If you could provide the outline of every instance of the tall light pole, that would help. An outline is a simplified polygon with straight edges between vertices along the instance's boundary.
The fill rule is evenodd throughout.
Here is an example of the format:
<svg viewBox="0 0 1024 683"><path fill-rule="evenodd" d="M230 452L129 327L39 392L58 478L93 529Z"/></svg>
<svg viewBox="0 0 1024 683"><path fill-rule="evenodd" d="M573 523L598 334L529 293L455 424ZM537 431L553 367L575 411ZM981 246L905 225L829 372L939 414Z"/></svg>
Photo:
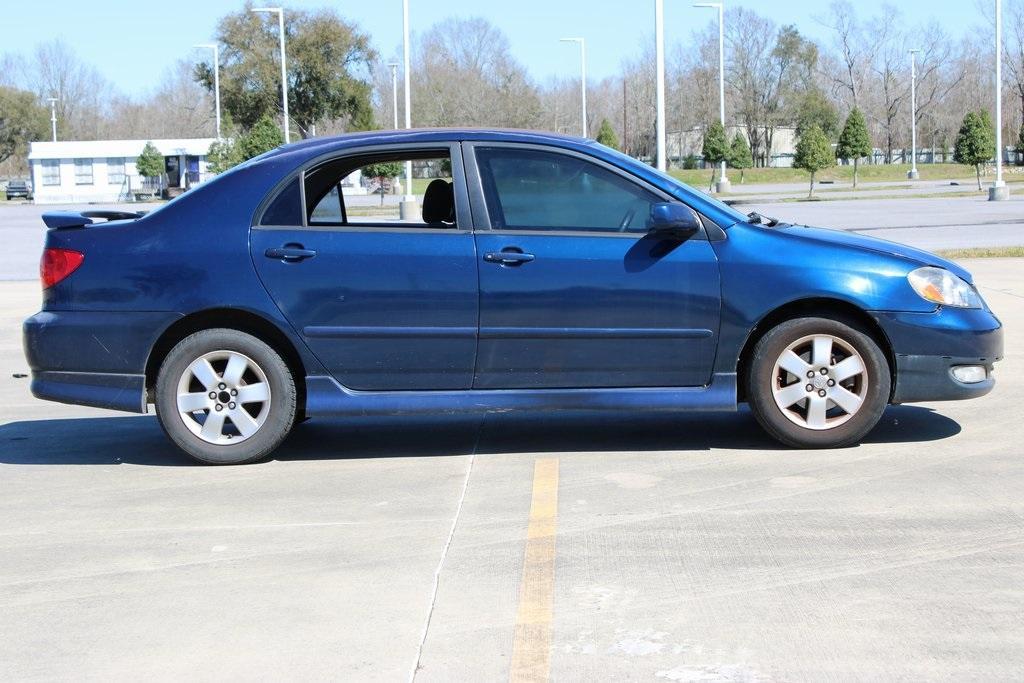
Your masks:
<svg viewBox="0 0 1024 683"><path fill-rule="evenodd" d="M718 9L719 47L719 69L720 123L725 130L725 106L724 83L725 79L724 48L724 7L722 2L715 2L711 3L696 3L693 7ZM730 184L727 178L727 165L725 159L721 163L720 178L717 189L719 193L728 191Z"/></svg>
<svg viewBox="0 0 1024 683"><path fill-rule="evenodd" d="M560 42L571 42L578 43L580 47L581 71L581 109L582 131L582 137L588 137L587 115L586 80L586 64L585 39L580 36L575 38L561 38Z"/></svg>
<svg viewBox="0 0 1024 683"><path fill-rule="evenodd" d="M287 82L286 56L285 43L284 16L283 8L261 7L250 10L254 12L276 13L278 17L281 70L282 92L283 120L284 137L286 143L290 142L289 113L288 105Z"/></svg>
<svg viewBox="0 0 1024 683"><path fill-rule="evenodd" d="M53 143L57 141L57 128L56 105L60 98L55 97L51 97L46 99L50 102L51 108L51 117L52 139Z"/></svg>
<svg viewBox="0 0 1024 683"><path fill-rule="evenodd" d="M1001 104L1002 100L1001 93L1002 86L1001 73L1002 49L1002 29L1001 0L995 0L995 86L996 96L995 108L996 174L996 179L989 191L989 201L1005 200L1009 198L1009 190L1003 179L1002 170L1002 117Z"/></svg>
<svg viewBox="0 0 1024 683"><path fill-rule="evenodd" d="M921 50L912 48L909 52L911 56L911 65L912 69L911 78L911 112L912 134L912 167L907 174L908 179L917 180L919 176L916 163L917 159L916 146L916 54Z"/></svg>
<svg viewBox="0 0 1024 683"><path fill-rule="evenodd" d="M219 46L216 44L201 44L193 46L198 49L212 49L214 57L214 80L215 102L216 137L219 141L222 137L221 132L221 110L219 80Z"/></svg>
<svg viewBox="0 0 1024 683"><path fill-rule="evenodd" d="M393 127L397 130L399 126L398 114L397 83L397 67L400 65L396 62L391 62L387 64L391 68L392 84L392 94L393 116Z"/></svg>
<svg viewBox="0 0 1024 683"><path fill-rule="evenodd" d="M403 41L404 95L404 120L406 129L411 129L411 113L410 49L409 6L409 0L403 0ZM400 205L400 216L402 220L414 220L418 211L415 197L412 191L412 160L406 160L405 165L406 192Z"/></svg>
<svg viewBox="0 0 1024 683"><path fill-rule="evenodd" d="M663 172L667 170L665 117L665 66L664 33L664 0L655 0L656 81L656 168Z"/></svg>

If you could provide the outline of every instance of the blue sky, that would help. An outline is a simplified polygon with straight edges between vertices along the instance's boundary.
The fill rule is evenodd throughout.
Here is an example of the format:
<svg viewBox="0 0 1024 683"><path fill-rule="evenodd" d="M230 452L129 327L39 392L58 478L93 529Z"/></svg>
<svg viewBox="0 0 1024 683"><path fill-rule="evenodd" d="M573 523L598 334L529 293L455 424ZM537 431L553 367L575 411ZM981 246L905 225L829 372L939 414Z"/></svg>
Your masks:
<svg viewBox="0 0 1024 683"><path fill-rule="evenodd" d="M172 0L168 2L105 0L10 0L0 20L0 52L30 52L36 43L56 37L63 37L81 57L95 66L126 95L142 95L158 80L165 68L182 58L202 58L190 45L211 40L217 18L240 7L242 2L219 0ZM589 76L595 80L615 73L623 59L635 54L643 40L653 35L654 0L521 0L496 2L484 0L411 0L411 24L414 32L449 16L482 16L505 30L515 55L541 82L551 76L575 76L578 68L574 46L557 42L561 36L583 36L587 39ZM288 8L332 6L371 35L376 48L385 56L396 54L401 42L401 0L296 0L285 3ZM727 6L740 5L772 18L779 24L794 23L804 33L821 38L825 31L814 19L826 10L827 1L726 0ZM905 0L895 3L907 17L935 17L953 36L980 23L976 4L970 0ZM692 8L691 0L665 0L666 34L670 44L711 20L713 10ZM860 16L874 14L884 0L855 0Z"/></svg>

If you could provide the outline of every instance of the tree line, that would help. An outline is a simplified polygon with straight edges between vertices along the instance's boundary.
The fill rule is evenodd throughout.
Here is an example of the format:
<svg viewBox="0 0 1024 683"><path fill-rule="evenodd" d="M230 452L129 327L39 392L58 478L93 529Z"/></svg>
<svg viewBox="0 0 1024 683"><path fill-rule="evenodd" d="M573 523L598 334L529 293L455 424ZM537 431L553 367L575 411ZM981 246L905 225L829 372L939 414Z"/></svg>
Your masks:
<svg viewBox="0 0 1024 683"><path fill-rule="evenodd" d="M834 0L817 19L821 40L742 7L730 6L725 15L726 97L727 123L741 127L753 166L769 165L778 129L794 126L801 140L814 127L833 145L838 145L847 121L856 110L882 160L892 163L910 144L910 48L918 49L916 118L921 146L948 149L956 139L965 115L991 99L992 48L991 17L979 16L979 27L955 38L933 22L915 24L890 5L874 16L861 16L848 0ZM0 175L23 162L28 140L49 139L49 96L57 96L58 133L62 139L144 138L214 136L212 63L179 61L167 70L149 93L129 98L59 40L41 44L30 54L0 56ZM412 49L412 121L414 126L497 126L579 133L579 81L570 77L537 82L517 60L502 29L483 18L449 18L414 34ZM300 137L392 126L391 60L373 48L370 35L335 9L286 10L290 124ZM279 138L281 111L276 21L252 11L249 3L219 20L214 36L221 47L221 87L225 141L211 152L216 166L227 167ZM612 141L627 154L650 160L655 152L655 92L653 40L650 36L622 66L618 74L588 83L588 134ZM671 131L711 131L709 122L718 120L718 38L716 22L712 22L669 44L667 66L667 128ZM1024 0L1008 0L1005 16L1004 71L1004 139L1016 141L1024 117ZM735 137L724 145L732 155Z"/></svg>

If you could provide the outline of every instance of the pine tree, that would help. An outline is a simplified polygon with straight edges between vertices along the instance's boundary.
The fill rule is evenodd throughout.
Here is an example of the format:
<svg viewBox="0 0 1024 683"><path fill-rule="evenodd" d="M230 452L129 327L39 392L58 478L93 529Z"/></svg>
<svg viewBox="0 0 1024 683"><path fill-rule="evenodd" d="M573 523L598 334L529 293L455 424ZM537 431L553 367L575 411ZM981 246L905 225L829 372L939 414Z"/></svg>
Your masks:
<svg viewBox="0 0 1024 683"><path fill-rule="evenodd" d="M744 183L744 169L753 167L753 162L751 150L746 139L741 133L737 132L734 137L730 145L727 162L730 167L741 171L740 183Z"/></svg>
<svg viewBox="0 0 1024 683"><path fill-rule="evenodd" d="M613 149L618 150L620 149L617 137L610 123L606 117L601 122L599 130L596 139L597 142Z"/></svg>
<svg viewBox="0 0 1024 683"><path fill-rule="evenodd" d="M709 193L713 187L718 164L727 159L729 149L724 128L720 122L713 122L707 127L703 141L702 153L705 163L709 163L713 165L713 170L709 187Z"/></svg>
<svg viewBox="0 0 1024 683"><path fill-rule="evenodd" d="M154 178L162 176L165 171L165 161L163 156L158 149L154 146L152 142L147 142L141 154L136 160L136 168L139 175L145 178Z"/></svg>
<svg viewBox="0 0 1024 683"><path fill-rule="evenodd" d="M982 165L993 158L995 152L994 131L986 111L966 113L956 139L954 150L954 160L958 163L975 166L978 188L982 189L980 177Z"/></svg>
<svg viewBox="0 0 1024 683"><path fill-rule="evenodd" d="M836 151L836 157L844 159L852 159L854 165L853 188L856 189L858 181L858 167L859 159L870 154L873 150L865 119L859 108L854 108L848 116L838 140Z"/></svg>
<svg viewBox="0 0 1024 683"><path fill-rule="evenodd" d="M813 196L815 175L818 171L834 166L835 158L828 138L817 125L812 125L797 141L793 166L811 172L809 198Z"/></svg>

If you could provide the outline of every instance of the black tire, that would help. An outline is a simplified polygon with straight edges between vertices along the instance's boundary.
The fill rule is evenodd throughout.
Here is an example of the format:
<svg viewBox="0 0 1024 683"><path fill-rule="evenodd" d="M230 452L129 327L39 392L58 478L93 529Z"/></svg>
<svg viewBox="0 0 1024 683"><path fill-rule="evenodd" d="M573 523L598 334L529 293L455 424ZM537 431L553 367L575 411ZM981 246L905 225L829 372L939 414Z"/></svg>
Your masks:
<svg viewBox="0 0 1024 683"><path fill-rule="evenodd" d="M296 418L296 388L291 372L278 353L269 346L251 335L233 329L208 329L190 335L177 344L162 362L156 383L155 406L160 423L167 436L183 451L201 463L222 465L252 463L266 458L280 445L290 432ZM262 372L269 386L270 398L257 406L264 420L251 436L244 437L239 430L236 438L232 439L234 429L230 417L224 418L227 443L210 443L194 433L185 422L193 417L182 415L178 409L179 382L192 363L205 355L222 351L241 355L254 364L257 371ZM203 416L201 409L193 415ZM201 427L204 422L195 421ZM251 410L251 403L245 409Z"/></svg>
<svg viewBox="0 0 1024 683"><path fill-rule="evenodd" d="M886 357L876 341L860 326L850 320L815 317L787 320L767 332L754 346L746 378L746 395L755 417L768 434L785 445L798 448L837 448L857 444L874 428L887 406L891 390L891 373ZM775 364L790 346L814 334L830 336L850 346L862 358L866 382L860 407L834 427L815 429L797 424L787 413L799 419L799 410L809 410L810 402L794 404L793 409L785 412L776 402L773 387L780 386ZM838 414L840 420L848 413L830 401L830 412ZM814 385L802 383L813 380L801 378L801 388Z"/></svg>

